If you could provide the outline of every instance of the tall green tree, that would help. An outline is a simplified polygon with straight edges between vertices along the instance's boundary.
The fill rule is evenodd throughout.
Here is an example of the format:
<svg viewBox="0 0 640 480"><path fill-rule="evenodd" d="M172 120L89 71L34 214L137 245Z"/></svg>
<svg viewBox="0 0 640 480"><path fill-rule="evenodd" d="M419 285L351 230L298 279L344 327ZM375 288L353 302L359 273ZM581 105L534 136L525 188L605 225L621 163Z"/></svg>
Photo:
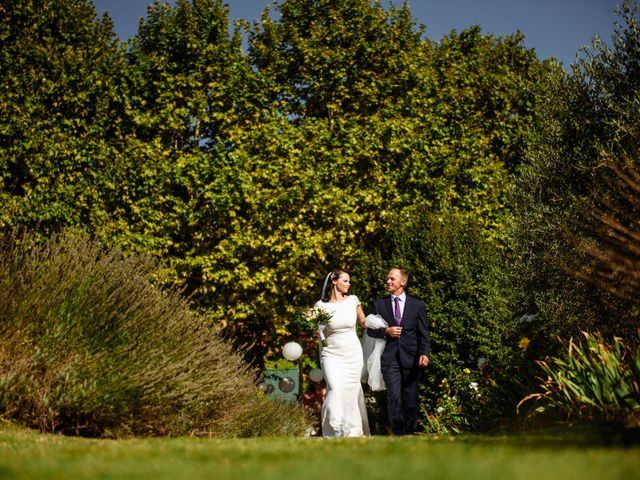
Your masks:
<svg viewBox="0 0 640 480"><path fill-rule="evenodd" d="M178 0L175 5L157 2L149 6L146 19L141 22L138 33L132 40L127 55L131 69L132 95L131 101L138 138L148 140L160 138L164 147L177 151L192 152L215 148L217 140L224 134L223 127L238 117L234 110L244 111L247 100L243 95L246 89L243 84L248 73L242 53L242 41L239 29L230 37L228 7L220 0Z"/></svg>
<svg viewBox="0 0 640 480"><path fill-rule="evenodd" d="M421 29L416 28L408 6L386 10L379 3L366 0L349 0L341 2L326 0L288 0L277 5L278 19L271 18L266 10L261 26L252 32L249 51L253 63L270 81L272 97L284 114L301 119L313 117L326 119L330 122L348 116L365 118L378 112L395 99L409 93L415 85L417 72L415 66L420 65Z"/></svg>
<svg viewBox="0 0 640 480"><path fill-rule="evenodd" d="M612 214L610 198L629 196L629 190L620 182L609 183L612 165L614 169L636 171L637 132L640 78L640 35L638 7L625 4L619 12L620 19L613 36L611 46L596 37L590 49L585 50L569 76L558 65L548 64L545 80L538 91L539 104L526 166L519 180L514 230L514 265L512 281L514 300L524 312L537 313L537 333L544 352L548 337L577 335L581 330L592 331L599 330L606 335L621 335L633 344L638 314L635 302L623 301L583 277L583 266L591 264L591 257L581 245L602 243L591 221L599 213ZM622 209L625 224L633 229L637 218L636 208L629 203Z"/></svg>
<svg viewBox="0 0 640 480"><path fill-rule="evenodd" d="M97 20L92 2L81 0L41 0L15 1L9 0L0 6L0 125L0 226L25 224L55 231L66 225L98 225L107 221L109 185L119 183L120 158L118 154L122 140L119 133L122 126L126 91L123 85L125 74L124 52L112 33L112 23L108 16Z"/></svg>
<svg viewBox="0 0 640 480"><path fill-rule="evenodd" d="M118 238L118 242L163 258L167 266L160 276L163 282L186 284L189 294L206 282L202 275L202 257L225 238L230 217L227 210L235 202L233 182L227 183L226 155L232 147L231 132L241 124L248 124L259 112L247 88L255 79L243 53L240 29L230 36L228 8L219 0L180 0L174 5L157 2L149 7L147 17L140 25L138 33L132 40L127 53L133 145L139 159L140 182L134 186L134 196L125 212L129 230ZM256 86L252 90L258 96L261 88Z"/></svg>
<svg viewBox="0 0 640 480"><path fill-rule="evenodd" d="M15 12L25 12L27 22L4 22L3 62L15 72L15 86L31 103L36 126L20 134L20 102L4 97L7 126L2 137L3 184L2 197L5 224L50 222L52 229L71 224L84 226L104 240L163 259L158 281L182 285L198 307L233 337L254 345L254 359L275 351L282 338L295 333L291 321L299 307L315 302L324 273L337 265L361 268L355 291L366 301L377 295L380 272L365 266L371 254L382 262L392 258L389 248L396 219L430 218L445 224L449 217L478 226L478 236L499 246L508 213L508 196L521 159L524 135L534 108L531 91L539 75L539 63L517 35L497 39L474 28L449 35L437 43L422 38L423 28L415 24L408 6L386 8L369 1L286 0L275 5L277 15L266 12L249 33L249 54L243 54L239 26L230 35L228 12L220 0L182 0L173 5L154 3L125 52L112 35L109 20L96 21L91 6L81 1L51 0L46 3L7 3ZM16 55L36 73L44 68L29 56L37 44L52 63L42 76L52 80L49 88L66 95L55 101L42 92L28 96L31 78L8 61ZM51 31L30 44L14 32L40 21ZM93 52L93 63L64 62L56 46L69 44L63 52ZM58 28L65 16L82 7L69 34ZM49 102L61 110L46 114ZM418 241L423 235L406 231Z"/></svg>
<svg viewBox="0 0 640 480"><path fill-rule="evenodd" d="M296 309L315 301L325 271L340 264L348 268L361 264L373 252L388 260L389 230L395 218L455 212L481 226L482 235L497 244L502 235L512 178L521 160L525 135L534 104L530 86L538 79L539 65L533 53L523 48L521 35L500 39L481 34L478 28L451 35L439 45L421 39L421 28L414 24L407 6L385 10L377 2L359 1L339 2L289 0L277 5L279 16L265 14L251 36L250 57L265 89L263 115L247 129L234 130L228 182L240 202L231 206L228 236L204 259L202 301L209 305L225 305L227 327L241 338L251 338L264 352L277 346L277 340L295 332L289 323ZM370 272L371 278L360 278L359 292L365 301L374 297L382 272Z"/></svg>

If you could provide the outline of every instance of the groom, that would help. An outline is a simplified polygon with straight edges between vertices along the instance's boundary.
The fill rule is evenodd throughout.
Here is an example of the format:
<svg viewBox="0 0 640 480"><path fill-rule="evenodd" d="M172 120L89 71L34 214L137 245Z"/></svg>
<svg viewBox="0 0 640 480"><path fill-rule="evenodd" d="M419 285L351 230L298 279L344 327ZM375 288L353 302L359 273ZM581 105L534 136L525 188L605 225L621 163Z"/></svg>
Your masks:
<svg viewBox="0 0 640 480"><path fill-rule="evenodd" d="M418 387L422 370L429 362L430 345L426 311L423 302L406 294L408 275L404 269L394 267L387 273L386 288L391 295L375 300L372 313L382 316L390 327L366 330L370 337L387 339L381 358L381 368L387 391L388 411L389 422L392 432L397 435L415 434L417 424L418 402Z"/></svg>

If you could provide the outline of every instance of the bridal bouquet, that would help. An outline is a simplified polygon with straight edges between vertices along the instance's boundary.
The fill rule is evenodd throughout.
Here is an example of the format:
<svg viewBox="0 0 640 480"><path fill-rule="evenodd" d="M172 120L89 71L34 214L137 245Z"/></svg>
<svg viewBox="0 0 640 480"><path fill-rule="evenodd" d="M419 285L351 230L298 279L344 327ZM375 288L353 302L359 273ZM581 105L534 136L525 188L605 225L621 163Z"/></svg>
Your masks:
<svg viewBox="0 0 640 480"><path fill-rule="evenodd" d="M326 339L324 334L324 330L332 316L326 310L316 307L312 307L303 312L300 318L300 323L304 330L310 333L318 332L323 345L326 346Z"/></svg>

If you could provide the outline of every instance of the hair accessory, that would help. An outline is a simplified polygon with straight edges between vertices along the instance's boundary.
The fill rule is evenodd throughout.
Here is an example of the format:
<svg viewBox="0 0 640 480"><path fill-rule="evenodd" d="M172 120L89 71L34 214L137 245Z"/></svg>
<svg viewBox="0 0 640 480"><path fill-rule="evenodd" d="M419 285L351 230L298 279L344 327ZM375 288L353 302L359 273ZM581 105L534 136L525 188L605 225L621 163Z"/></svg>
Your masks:
<svg viewBox="0 0 640 480"><path fill-rule="evenodd" d="M333 272L329 272L326 277L325 279L321 293L321 300L324 298L326 289L329 282L332 278Z"/></svg>

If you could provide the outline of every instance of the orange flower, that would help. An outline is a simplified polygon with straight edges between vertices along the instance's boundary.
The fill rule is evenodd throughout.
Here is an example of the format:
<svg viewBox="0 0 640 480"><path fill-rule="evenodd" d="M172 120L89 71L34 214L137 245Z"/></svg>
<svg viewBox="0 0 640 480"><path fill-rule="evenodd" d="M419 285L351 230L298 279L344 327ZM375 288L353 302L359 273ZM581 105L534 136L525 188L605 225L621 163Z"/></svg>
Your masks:
<svg viewBox="0 0 640 480"><path fill-rule="evenodd" d="M526 337L522 337L519 342L518 345L520 349L526 350L530 344L530 340Z"/></svg>

